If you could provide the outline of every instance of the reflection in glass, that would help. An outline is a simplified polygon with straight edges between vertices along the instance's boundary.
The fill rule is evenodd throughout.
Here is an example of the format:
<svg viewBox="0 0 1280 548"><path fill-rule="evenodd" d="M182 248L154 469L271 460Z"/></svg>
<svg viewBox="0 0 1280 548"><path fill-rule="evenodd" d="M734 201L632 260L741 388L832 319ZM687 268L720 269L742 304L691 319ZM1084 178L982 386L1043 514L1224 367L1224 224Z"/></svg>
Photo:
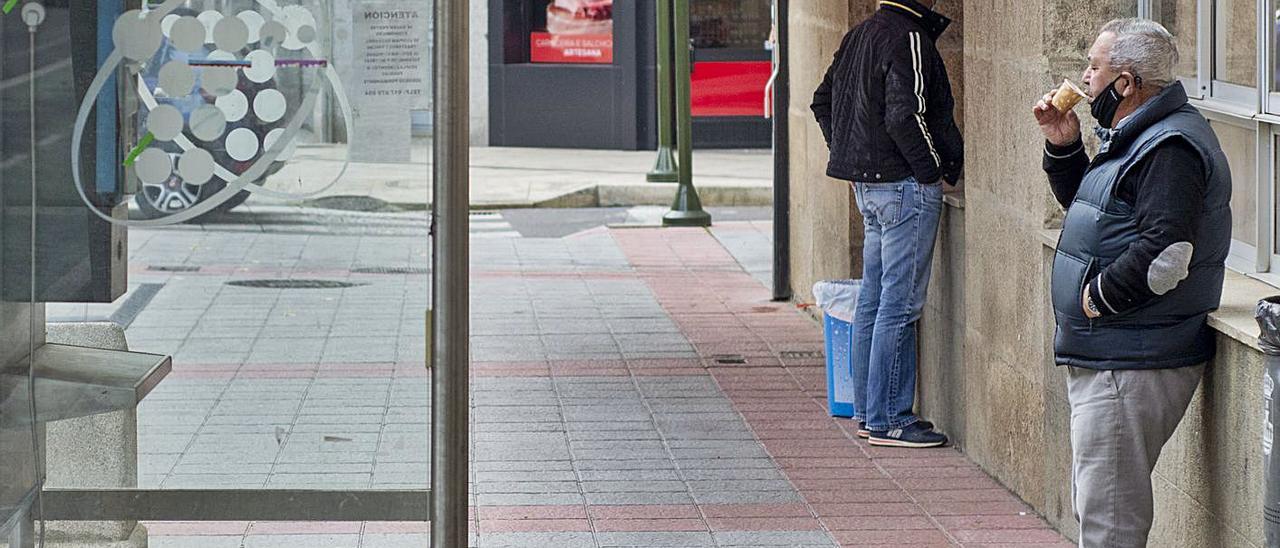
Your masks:
<svg viewBox="0 0 1280 548"><path fill-rule="evenodd" d="M33 103L32 86L47 95L35 101L42 108L66 93L60 86L68 72L47 71L31 82L34 69L28 29L17 16L0 18L0 101L0 242L0 395L0 542L8 542L10 533L33 503L39 484L34 443L35 431L28 355L32 349L33 324L43 320L32 316L35 293L30 283L33 264L31 252L33 158L49 153L37 137L32 141ZM34 36L37 58L56 59L68 56L69 43L47 39L43 32ZM65 23L68 17L65 9L51 9L47 24Z"/></svg>
<svg viewBox="0 0 1280 548"><path fill-rule="evenodd" d="M1233 189L1231 202L1232 216L1232 238L1253 246L1257 246L1257 220L1256 205L1257 189L1255 136L1252 130L1221 122L1211 121L1211 126L1219 137L1223 149L1227 156L1233 180Z"/></svg>
<svg viewBox="0 0 1280 548"><path fill-rule="evenodd" d="M691 33L695 48L722 48L760 50L770 34L771 25L769 0L692 0L690 5Z"/></svg>
<svg viewBox="0 0 1280 548"><path fill-rule="evenodd" d="M1257 87L1257 41L1256 37L1257 17L1257 5L1255 0L1218 0L1215 4L1214 79L1232 84L1251 87Z"/></svg>
<svg viewBox="0 0 1280 548"><path fill-rule="evenodd" d="M1197 0L1154 0L1153 5L1153 19L1161 23L1173 34L1179 54L1179 62L1174 73L1180 77L1195 79L1198 75L1197 70Z"/></svg>

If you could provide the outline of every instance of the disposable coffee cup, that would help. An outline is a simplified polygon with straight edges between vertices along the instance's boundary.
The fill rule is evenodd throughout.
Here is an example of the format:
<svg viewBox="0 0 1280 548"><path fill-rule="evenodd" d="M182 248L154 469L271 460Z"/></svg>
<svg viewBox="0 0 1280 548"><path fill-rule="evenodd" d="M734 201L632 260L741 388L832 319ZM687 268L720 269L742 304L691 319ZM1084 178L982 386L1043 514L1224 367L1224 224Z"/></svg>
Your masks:
<svg viewBox="0 0 1280 548"><path fill-rule="evenodd" d="M1070 81L1064 79L1063 83L1058 89L1051 102L1060 112L1065 113L1069 111L1082 101L1087 99L1087 94Z"/></svg>

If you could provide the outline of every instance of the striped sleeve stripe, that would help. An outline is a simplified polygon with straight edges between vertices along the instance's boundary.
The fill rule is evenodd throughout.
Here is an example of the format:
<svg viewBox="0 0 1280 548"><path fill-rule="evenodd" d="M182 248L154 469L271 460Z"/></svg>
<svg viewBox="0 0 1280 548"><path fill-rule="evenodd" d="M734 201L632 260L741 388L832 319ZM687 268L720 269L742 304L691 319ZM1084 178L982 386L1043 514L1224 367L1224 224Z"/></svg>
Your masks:
<svg viewBox="0 0 1280 548"><path fill-rule="evenodd" d="M940 158L935 148L923 116L927 109L924 93L924 81L922 71L921 40L920 34L912 31L909 35L915 81L915 89L918 105L915 116L928 147L929 151L937 166L941 167Z"/></svg>
<svg viewBox="0 0 1280 548"><path fill-rule="evenodd" d="M1106 298L1105 294L1102 287L1102 279L1100 275L1096 279L1096 283L1098 291L1098 294L1101 299L1103 303L1109 310L1113 314L1118 314L1117 310L1110 304Z"/></svg>

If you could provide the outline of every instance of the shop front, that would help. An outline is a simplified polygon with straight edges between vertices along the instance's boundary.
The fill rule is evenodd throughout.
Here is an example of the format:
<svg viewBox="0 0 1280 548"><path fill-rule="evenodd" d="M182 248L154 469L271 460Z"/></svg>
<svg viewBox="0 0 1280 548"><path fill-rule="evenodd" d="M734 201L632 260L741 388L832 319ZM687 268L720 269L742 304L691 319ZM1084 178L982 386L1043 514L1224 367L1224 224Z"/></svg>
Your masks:
<svg viewBox="0 0 1280 548"><path fill-rule="evenodd" d="M592 148L635 150L656 147L656 0L638 0L615 3L611 0L490 0L490 144L497 146ZM692 108L696 148L767 148L770 144L770 121L765 118L765 88L773 67L766 46L771 24L769 0L691 0Z"/></svg>

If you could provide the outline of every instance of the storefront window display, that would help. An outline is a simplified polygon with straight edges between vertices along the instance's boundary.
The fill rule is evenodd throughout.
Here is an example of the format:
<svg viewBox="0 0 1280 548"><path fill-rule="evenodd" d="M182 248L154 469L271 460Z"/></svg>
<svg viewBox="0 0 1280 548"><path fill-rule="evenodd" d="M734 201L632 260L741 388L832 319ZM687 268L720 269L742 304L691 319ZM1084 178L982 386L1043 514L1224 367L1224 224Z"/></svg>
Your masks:
<svg viewBox="0 0 1280 548"><path fill-rule="evenodd" d="M532 20L530 35L530 61L534 63L560 63L611 64L613 60L613 0L537 0L545 4L545 8L531 10Z"/></svg>

